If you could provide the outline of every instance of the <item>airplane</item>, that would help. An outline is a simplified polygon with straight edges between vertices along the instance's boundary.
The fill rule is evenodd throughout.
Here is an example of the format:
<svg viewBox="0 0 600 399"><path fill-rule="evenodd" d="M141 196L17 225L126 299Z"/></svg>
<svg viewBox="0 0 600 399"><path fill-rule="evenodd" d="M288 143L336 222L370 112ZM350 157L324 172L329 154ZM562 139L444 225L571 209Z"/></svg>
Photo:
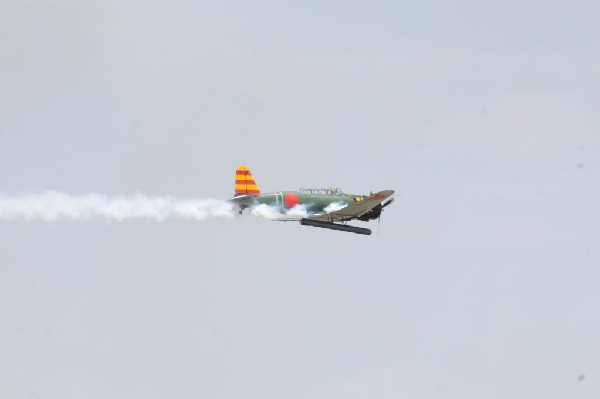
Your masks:
<svg viewBox="0 0 600 399"><path fill-rule="evenodd" d="M365 235L371 235L370 229L345 224L352 220L368 221L380 218L383 209L393 202L394 190L384 190L368 196L347 194L336 188L308 189L302 189L298 191L281 191L262 194L248 167L240 166L236 169L235 180L235 195L229 200L239 207L239 214L242 214L245 209L264 204L278 208L283 211L292 209L298 205L303 205L306 209L310 216L298 218L290 217L284 217L274 220L287 221L300 221L301 225L316 227Z"/></svg>

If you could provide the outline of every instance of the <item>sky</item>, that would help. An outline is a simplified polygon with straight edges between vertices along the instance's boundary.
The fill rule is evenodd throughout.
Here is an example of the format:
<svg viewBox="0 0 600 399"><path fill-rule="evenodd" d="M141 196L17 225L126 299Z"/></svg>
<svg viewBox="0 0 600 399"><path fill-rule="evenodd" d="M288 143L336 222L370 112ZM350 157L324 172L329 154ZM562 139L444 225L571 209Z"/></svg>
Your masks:
<svg viewBox="0 0 600 399"><path fill-rule="evenodd" d="M95 193L110 196L143 194L152 197L224 199L233 195L235 167L248 165L263 192L333 185L356 195L391 188L399 194L369 237L245 217L228 220L28 221L0 220L0 397L21 398L413 398L597 398L600 393L600 318L597 311L600 252L600 92L599 3L591 1L373 1L284 2L270 1L145 1L3 0L0 5L0 195L14 196L51 190L76 195Z"/></svg>

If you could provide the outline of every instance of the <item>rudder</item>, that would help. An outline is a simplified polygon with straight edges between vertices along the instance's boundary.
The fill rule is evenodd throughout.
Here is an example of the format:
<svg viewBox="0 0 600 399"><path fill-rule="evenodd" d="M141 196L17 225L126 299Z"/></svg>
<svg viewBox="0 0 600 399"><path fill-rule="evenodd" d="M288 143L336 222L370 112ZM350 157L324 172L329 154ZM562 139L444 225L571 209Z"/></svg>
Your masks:
<svg viewBox="0 0 600 399"><path fill-rule="evenodd" d="M248 167L244 166L240 166L236 169L235 184L235 195L245 195L249 194L254 195L260 194L260 190L255 181Z"/></svg>

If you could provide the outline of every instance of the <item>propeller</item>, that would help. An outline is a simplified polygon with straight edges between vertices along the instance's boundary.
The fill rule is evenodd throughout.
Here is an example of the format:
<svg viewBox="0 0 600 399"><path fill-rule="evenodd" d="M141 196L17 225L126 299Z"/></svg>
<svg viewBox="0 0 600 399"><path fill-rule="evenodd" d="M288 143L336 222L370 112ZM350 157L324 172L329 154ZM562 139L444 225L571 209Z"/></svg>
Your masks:
<svg viewBox="0 0 600 399"><path fill-rule="evenodd" d="M382 212L384 208L389 205L394 201L394 198L389 199L389 200L382 204L381 209ZM377 219L378 220L377 227L377 233L375 234L379 235L380 230L381 216L381 211Z"/></svg>

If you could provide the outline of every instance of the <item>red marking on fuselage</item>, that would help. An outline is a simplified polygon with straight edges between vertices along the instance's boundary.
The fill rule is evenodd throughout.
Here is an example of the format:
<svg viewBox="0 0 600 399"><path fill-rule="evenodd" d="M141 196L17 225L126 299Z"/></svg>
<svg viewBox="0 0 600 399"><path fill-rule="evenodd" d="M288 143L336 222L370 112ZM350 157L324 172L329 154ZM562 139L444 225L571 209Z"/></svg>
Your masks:
<svg viewBox="0 0 600 399"><path fill-rule="evenodd" d="M300 203L300 201L299 197L295 194L291 193L287 193L285 196L284 201L286 207L288 208L292 208Z"/></svg>

